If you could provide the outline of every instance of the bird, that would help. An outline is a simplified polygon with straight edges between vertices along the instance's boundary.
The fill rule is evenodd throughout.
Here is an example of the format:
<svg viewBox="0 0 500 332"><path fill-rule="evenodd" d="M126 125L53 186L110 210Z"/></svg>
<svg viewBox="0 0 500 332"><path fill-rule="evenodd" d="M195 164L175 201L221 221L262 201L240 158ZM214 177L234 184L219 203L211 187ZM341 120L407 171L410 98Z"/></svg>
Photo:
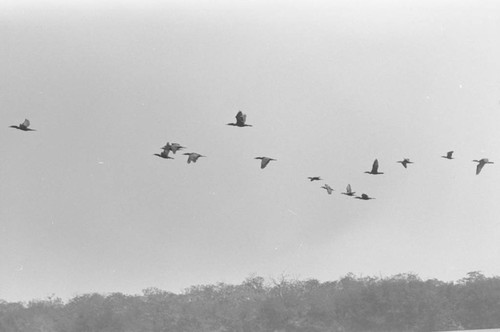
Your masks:
<svg viewBox="0 0 500 332"><path fill-rule="evenodd" d="M361 196L357 196L355 197L356 199L367 200L376 199L372 197L370 197L366 194L363 193Z"/></svg>
<svg viewBox="0 0 500 332"><path fill-rule="evenodd" d="M378 166L379 168L378 159L375 159L372 166L372 170L370 171L365 171L365 173L376 175L381 174L385 174L382 172L378 172Z"/></svg>
<svg viewBox="0 0 500 332"><path fill-rule="evenodd" d="M188 155L189 156L187 162L188 164L192 162L195 163L198 159L200 157L206 157L206 156L196 153L184 153L184 155Z"/></svg>
<svg viewBox="0 0 500 332"><path fill-rule="evenodd" d="M327 184L324 185L320 188L322 188L326 189L329 195L331 195L333 191L333 189Z"/></svg>
<svg viewBox="0 0 500 332"><path fill-rule="evenodd" d="M313 176L315 177L308 177L308 178L311 182L316 180L320 180L322 179L318 176Z"/></svg>
<svg viewBox="0 0 500 332"><path fill-rule="evenodd" d="M25 119L23 123L22 123L17 126L13 125L9 127L12 128L18 129L24 131L35 131L35 129L32 129L28 128L30 125L30 121L27 119Z"/></svg>
<svg viewBox="0 0 500 332"><path fill-rule="evenodd" d="M443 158L450 159L454 159L452 156L452 155L454 151L448 151L446 155L447 156L440 156Z"/></svg>
<svg viewBox="0 0 500 332"><path fill-rule="evenodd" d="M400 163L405 167L403 168L407 168L407 164L411 164L414 163L410 161L409 158L406 158L402 161L397 161L397 163Z"/></svg>
<svg viewBox="0 0 500 332"><path fill-rule="evenodd" d="M349 183L346 188L346 192L342 193L343 194L348 196L352 196L356 193L354 192L352 192L351 187L351 186Z"/></svg>
<svg viewBox="0 0 500 332"><path fill-rule="evenodd" d="M172 151L174 154L179 150L187 148L182 146L178 143L171 143L171 145L168 141L167 144L161 149Z"/></svg>
<svg viewBox="0 0 500 332"><path fill-rule="evenodd" d="M276 161L276 159L274 159L267 157L257 157L254 159L261 159L261 169L263 169L267 166L270 161Z"/></svg>
<svg viewBox="0 0 500 332"><path fill-rule="evenodd" d="M473 162L477 162L478 164L476 168L476 175L478 175L481 171L485 164L493 164L494 162L489 161L488 158L483 158L479 160L473 160Z"/></svg>
<svg viewBox="0 0 500 332"><path fill-rule="evenodd" d="M153 154L156 156L166 159L175 159L169 156L169 150L165 149L159 154Z"/></svg>
<svg viewBox="0 0 500 332"><path fill-rule="evenodd" d="M242 114L244 113L240 110L235 117L236 119L236 123L228 123L227 125L235 126L240 127L244 127L249 126L249 127L253 126L251 125L246 124L246 114Z"/></svg>

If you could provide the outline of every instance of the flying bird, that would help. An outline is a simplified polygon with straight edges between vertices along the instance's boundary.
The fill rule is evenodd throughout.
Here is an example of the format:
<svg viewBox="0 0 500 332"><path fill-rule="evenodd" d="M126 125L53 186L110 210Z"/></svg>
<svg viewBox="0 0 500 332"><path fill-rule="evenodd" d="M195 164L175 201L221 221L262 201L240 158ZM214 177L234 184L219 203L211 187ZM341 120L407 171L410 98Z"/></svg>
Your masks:
<svg viewBox="0 0 500 332"><path fill-rule="evenodd" d="M274 159L267 157L257 157L254 159L261 159L261 169L263 169L267 166L270 161L276 161L276 159Z"/></svg>
<svg viewBox="0 0 500 332"><path fill-rule="evenodd" d="M195 163L198 159L200 157L207 157L197 153L184 153L184 155L188 155L189 156L187 162L188 164L192 162Z"/></svg>
<svg viewBox="0 0 500 332"><path fill-rule="evenodd" d="M494 162L489 161L488 158L483 158L479 160L473 160L473 162L477 162L478 164L476 168L476 175L478 175L481 171L485 164L493 164Z"/></svg>
<svg viewBox="0 0 500 332"><path fill-rule="evenodd" d="M320 188L322 188L326 189L326 190L330 196L332 194L333 190L328 184L325 184L325 185Z"/></svg>
<svg viewBox="0 0 500 332"><path fill-rule="evenodd" d="M411 164L414 163L410 161L409 158L406 158L402 161L397 161L397 163L400 163L405 167L403 168L407 168L407 164Z"/></svg>
<svg viewBox="0 0 500 332"><path fill-rule="evenodd" d="M167 143L162 149L170 151L174 153L174 154L179 150L187 148L182 146L178 143L171 143L167 142Z"/></svg>
<svg viewBox="0 0 500 332"><path fill-rule="evenodd" d="M378 159L375 159L372 166L372 170L370 171L365 171L365 173L376 175L381 174L385 174L382 172L378 172L379 162L378 164Z"/></svg>
<svg viewBox="0 0 500 332"><path fill-rule="evenodd" d="M443 158L450 159L454 159L452 156L454 152L455 151L451 151L447 152L446 156L440 156Z"/></svg>
<svg viewBox="0 0 500 332"><path fill-rule="evenodd" d="M348 196L352 196L356 193L351 190L351 186L349 183L346 188L346 192L341 193Z"/></svg>
<svg viewBox="0 0 500 332"><path fill-rule="evenodd" d="M372 197L370 197L366 194L363 193L361 196L357 196L355 197L356 199L367 200L376 199Z"/></svg>
<svg viewBox="0 0 500 332"><path fill-rule="evenodd" d="M318 176L313 176L315 177L308 177L308 179L312 182L313 181L320 180L322 179Z"/></svg>
<svg viewBox="0 0 500 332"><path fill-rule="evenodd" d="M12 128L18 129L24 131L35 131L35 129L31 129L29 128L30 124L30 121L27 119L25 119L23 123L22 123L17 126L13 125L9 127Z"/></svg>
<svg viewBox="0 0 500 332"><path fill-rule="evenodd" d="M159 154L153 154L156 156L166 159L175 159L169 156L169 150L165 149Z"/></svg>
<svg viewBox="0 0 500 332"><path fill-rule="evenodd" d="M236 116L236 123L229 123L226 125L236 126L240 127L253 126L251 125L246 124L246 114L243 114L242 111L239 111Z"/></svg>

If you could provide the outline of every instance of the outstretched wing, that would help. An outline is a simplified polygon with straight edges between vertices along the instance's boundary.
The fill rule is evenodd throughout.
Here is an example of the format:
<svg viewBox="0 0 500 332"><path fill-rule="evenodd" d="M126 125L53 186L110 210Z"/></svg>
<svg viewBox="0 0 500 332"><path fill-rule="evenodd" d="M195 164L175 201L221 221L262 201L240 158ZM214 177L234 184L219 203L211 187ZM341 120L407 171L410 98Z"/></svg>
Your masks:
<svg viewBox="0 0 500 332"><path fill-rule="evenodd" d="M322 187L327 190L328 194L330 194L331 196L333 189L328 185L326 184Z"/></svg>
<svg viewBox="0 0 500 332"><path fill-rule="evenodd" d="M236 116L237 125L244 125L246 121L246 115L241 112L243 111L239 111Z"/></svg>
<svg viewBox="0 0 500 332"><path fill-rule="evenodd" d="M485 164L486 163L480 162L479 162L476 168L476 175L478 175L481 171Z"/></svg>
<svg viewBox="0 0 500 332"><path fill-rule="evenodd" d="M271 159L267 158L263 158L261 162L261 169L265 168L267 166Z"/></svg>

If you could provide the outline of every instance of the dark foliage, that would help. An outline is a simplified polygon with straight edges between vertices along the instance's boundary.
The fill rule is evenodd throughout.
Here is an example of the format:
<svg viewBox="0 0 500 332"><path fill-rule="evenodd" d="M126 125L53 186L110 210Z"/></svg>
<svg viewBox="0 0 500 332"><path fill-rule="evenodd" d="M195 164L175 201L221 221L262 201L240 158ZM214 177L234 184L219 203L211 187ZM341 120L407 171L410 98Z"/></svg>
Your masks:
<svg viewBox="0 0 500 332"><path fill-rule="evenodd" d="M343 331L438 331L500 327L500 277L487 278L479 272L469 272L466 277L455 283L435 280L422 280L415 274L401 274L387 278L359 277L349 274L337 281L322 283L316 280L294 280L283 277L268 283L261 277L249 277L239 285L223 284L194 286L179 295L154 288L145 289L142 295L129 296L118 293L104 295L90 294L75 297L66 303L52 297L27 303L8 303L0 300L0 331L5 332L121 332L214 331L254 332Z"/></svg>

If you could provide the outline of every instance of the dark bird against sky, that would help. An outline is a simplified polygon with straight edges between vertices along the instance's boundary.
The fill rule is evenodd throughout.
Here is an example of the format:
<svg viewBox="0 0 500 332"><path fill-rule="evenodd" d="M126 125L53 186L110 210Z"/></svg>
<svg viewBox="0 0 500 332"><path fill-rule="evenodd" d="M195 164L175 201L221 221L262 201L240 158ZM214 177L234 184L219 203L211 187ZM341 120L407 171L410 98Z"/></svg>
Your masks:
<svg viewBox="0 0 500 332"><path fill-rule="evenodd" d="M169 156L169 150L165 149L159 154L153 154L156 156L166 159L175 159Z"/></svg>
<svg viewBox="0 0 500 332"><path fill-rule="evenodd" d="M361 196L357 196L355 197L356 199L367 200L376 199L372 197L370 197L366 194L364 192Z"/></svg>
<svg viewBox="0 0 500 332"><path fill-rule="evenodd" d="M477 174L478 176L485 164L493 164L494 162L489 161L488 158L483 158L479 160L473 160L473 162L477 162L479 164L476 167L476 176Z"/></svg>
<svg viewBox="0 0 500 332"><path fill-rule="evenodd" d="M326 190L330 196L332 194L333 190L328 184L323 185L321 188L326 189Z"/></svg>
<svg viewBox="0 0 500 332"><path fill-rule="evenodd" d="M187 147L182 146L178 143L171 143L167 142L167 143L162 149L170 151L175 154L178 150L184 149Z"/></svg>
<svg viewBox="0 0 500 332"><path fill-rule="evenodd" d="M313 181L317 181L322 179L318 176L313 176L315 177L308 177L308 178L311 182Z"/></svg>
<svg viewBox="0 0 500 332"><path fill-rule="evenodd" d="M375 175L384 174L383 172L378 172L379 162L378 164L378 159L375 159L373 163L371 171L365 171L365 173L371 174Z"/></svg>
<svg viewBox="0 0 500 332"><path fill-rule="evenodd" d="M346 192L341 193L348 196L352 196L356 193L351 190L351 186L349 183L346 188Z"/></svg>
<svg viewBox="0 0 500 332"><path fill-rule="evenodd" d="M188 164L192 162L195 163L198 159L198 158L202 157L206 157L206 156L196 153L184 153L184 155L188 155L189 156L187 160L187 162Z"/></svg>
<svg viewBox="0 0 500 332"><path fill-rule="evenodd" d="M450 159L454 159L452 156L454 152L455 151L451 151L447 152L446 156L440 156L443 158Z"/></svg>
<svg viewBox="0 0 500 332"><path fill-rule="evenodd" d="M409 158L406 158L402 161L397 161L397 163L401 163L404 168L407 168L407 164L411 164L414 163L410 161Z"/></svg>
<svg viewBox="0 0 500 332"><path fill-rule="evenodd" d="M276 159L268 158L270 157L257 157L254 159L260 159L261 161L261 169L263 169L267 166L270 161L276 161Z"/></svg>
<svg viewBox="0 0 500 332"><path fill-rule="evenodd" d="M227 125L235 126L240 127L253 126L251 125L246 124L246 114L243 114L242 111L239 111L236 116L236 123L228 123Z"/></svg>
<svg viewBox="0 0 500 332"><path fill-rule="evenodd" d="M25 119L23 123L19 124L18 126L14 125L10 126L12 128L18 129L24 131L35 131L35 129L32 129L28 128L30 125L30 121L27 119Z"/></svg>

